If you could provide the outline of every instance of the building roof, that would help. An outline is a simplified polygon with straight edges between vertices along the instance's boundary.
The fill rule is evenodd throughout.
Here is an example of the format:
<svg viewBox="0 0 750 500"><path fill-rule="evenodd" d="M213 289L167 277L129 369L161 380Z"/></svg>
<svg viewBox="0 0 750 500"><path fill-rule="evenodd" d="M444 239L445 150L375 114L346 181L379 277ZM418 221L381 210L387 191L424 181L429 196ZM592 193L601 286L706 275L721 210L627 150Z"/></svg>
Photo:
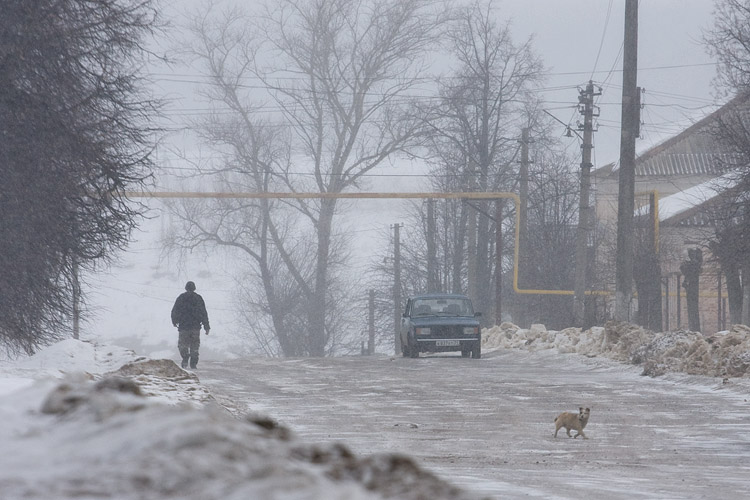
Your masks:
<svg viewBox="0 0 750 500"><path fill-rule="evenodd" d="M677 222L679 220L694 218L702 207L727 190L735 187L738 183L737 175L726 174L663 198L659 200L659 220L663 223ZM693 224L704 224L702 215ZM642 215L643 206L636 214Z"/></svg>
<svg viewBox="0 0 750 500"><path fill-rule="evenodd" d="M699 152L695 153L666 153L650 157L636 162L636 176L666 176L673 175L677 176L698 175L718 175L731 160L731 155L718 152Z"/></svg>
<svg viewBox="0 0 750 500"><path fill-rule="evenodd" d="M718 176L732 162L732 156L726 153L726 149L719 144L713 135L714 128L718 120L727 113L746 103L750 98L750 94L743 94L738 96L673 137L645 151L636 158L636 177L665 176ZM602 177L607 177L618 171L619 162L613 162L595 170L593 174Z"/></svg>

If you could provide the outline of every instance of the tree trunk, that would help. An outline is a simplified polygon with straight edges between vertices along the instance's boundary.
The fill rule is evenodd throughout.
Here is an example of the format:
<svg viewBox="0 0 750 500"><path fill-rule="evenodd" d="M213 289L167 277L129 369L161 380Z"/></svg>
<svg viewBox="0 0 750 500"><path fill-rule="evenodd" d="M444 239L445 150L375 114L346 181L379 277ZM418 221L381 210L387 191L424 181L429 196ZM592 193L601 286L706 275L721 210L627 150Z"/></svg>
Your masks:
<svg viewBox="0 0 750 500"><path fill-rule="evenodd" d="M478 218L476 273L477 287L476 292L477 296L476 307L485 313L480 319L483 326L489 326L492 324L489 312L493 309L492 299L494 295L492 288L492 276L490 270L490 256L491 252L490 239L490 220L486 215L479 213ZM483 212L487 213L487 204L483 202L482 207Z"/></svg>
<svg viewBox="0 0 750 500"><path fill-rule="evenodd" d="M477 229L476 225L477 221L476 211L467 204L464 209L468 211L467 216L467 267L468 295L471 299L473 303L478 303L477 298L477 275L476 277L477 243L476 237L477 233Z"/></svg>
<svg viewBox="0 0 750 500"><path fill-rule="evenodd" d="M453 251L452 274L452 285L450 289L455 293L463 293L462 274L464 259L464 241L466 240L467 222L467 208L465 203L461 203L459 206L460 211L459 222L456 228L456 237L453 243L454 253Z"/></svg>
<svg viewBox="0 0 750 500"><path fill-rule="evenodd" d="M661 302L661 287L660 268L656 256L653 252L647 251L638 256L639 265L635 268L634 276L638 298L638 324L653 331L660 331L662 327Z"/></svg>
<svg viewBox="0 0 750 500"><path fill-rule="evenodd" d="M646 282L647 296L646 298L648 315L646 319L645 326L652 331L660 331L662 327L661 288L661 270L656 255L652 254L648 263L649 275Z"/></svg>
<svg viewBox="0 0 750 500"><path fill-rule="evenodd" d="M743 263L742 276L742 286L741 288L742 292L741 296L742 296L740 319L741 319L740 323L744 325L750 326L750 262L748 262L748 258L746 258Z"/></svg>
<svg viewBox="0 0 750 500"><path fill-rule="evenodd" d="M442 291L440 285L438 278L437 267L438 269L436 244L437 238L436 232L435 207L435 199L427 199L427 206L426 242L427 254L427 292L437 292Z"/></svg>
<svg viewBox="0 0 750 500"><path fill-rule="evenodd" d="M700 332L699 303L699 278L702 267L702 251L697 248L688 250L688 255L689 259L681 264L680 269L684 277L683 287L686 289L686 300L688 312L688 319L689 329L696 332Z"/></svg>
<svg viewBox="0 0 750 500"><path fill-rule="evenodd" d="M325 351L327 340L325 320L326 318L328 269L331 238L331 229L336 203L336 199L322 199L317 233L318 239L316 261L314 294L308 299L309 307L308 314L310 330L308 340L309 355L320 357L325 356Z"/></svg>
<svg viewBox="0 0 750 500"><path fill-rule="evenodd" d="M742 323L743 302L743 288L740 276L740 272L737 266L722 260L721 267L725 277L728 299L730 324L738 324Z"/></svg>

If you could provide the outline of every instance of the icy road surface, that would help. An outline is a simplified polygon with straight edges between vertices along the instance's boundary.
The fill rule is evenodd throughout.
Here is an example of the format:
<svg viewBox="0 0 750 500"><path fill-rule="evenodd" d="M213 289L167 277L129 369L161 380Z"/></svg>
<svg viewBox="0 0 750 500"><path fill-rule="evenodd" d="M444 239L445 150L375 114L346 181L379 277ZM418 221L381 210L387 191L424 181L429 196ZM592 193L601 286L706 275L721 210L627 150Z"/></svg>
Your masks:
<svg viewBox="0 0 750 500"><path fill-rule="evenodd" d="M750 484L750 395L738 380L724 384L717 379L673 375L656 379L640 376L640 368L576 355L508 350L486 353L479 361L449 355L415 359L376 357L296 359L259 359L202 363L198 375L220 401L240 413L265 413L292 429L300 437L315 442L343 441L357 453L399 452L413 456L419 463L462 488L490 498L600 499L749 498ZM564 429L553 439L555 416L562 411L577 411L578 406L591 406L591 417L585 432L589 440L567 438Z"/></svg>

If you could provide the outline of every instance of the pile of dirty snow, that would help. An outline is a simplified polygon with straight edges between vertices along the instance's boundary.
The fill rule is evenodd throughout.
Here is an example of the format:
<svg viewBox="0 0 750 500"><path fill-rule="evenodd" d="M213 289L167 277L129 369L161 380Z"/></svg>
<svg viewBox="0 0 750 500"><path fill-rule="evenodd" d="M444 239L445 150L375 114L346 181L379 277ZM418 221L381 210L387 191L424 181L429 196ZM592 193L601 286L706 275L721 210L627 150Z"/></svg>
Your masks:
<svg viewBox="0 0 750 500"><path fill-rule="evenodd" d="M750 328L742 325L735 325L729 330L706 337L699 333L681 330L672 332L655 333L633 324L610 322L604 327L595 327L583 331L579 328L569 328L559 331L549 331L542 325L536 324L527 329L522 329L511 323L505 323L482 331L483 350L508 349L520 349L531 350L555 349L561 353L576 353L591 357L606 357L613 360L643 366L643 375L658 376L670 372L681 372L693 375L702 375L714 377L742 377L750 374Z"/></svg>
<svg viewBox="0 0 750 500"><path fill-rule="evenodd" d="M389 498L410 499L468 499L473 497L419 467L410 457L388 454L359 457L342 444L320 445L302 442L271 418L258 415L234 418L201 385L197 376L178 367L172 360L150 360L129 352L94 343L66 340L27 359L0 364L0 440L4 447L0 459L0 496L4 499L45 499L116 498L120 500L142 500L176 498L189 500L292 499L372 500Z"/></svg>
<svg viewBox="0 0 750 500"><path fill-rule="evenodd" d="M182 402L189 402L200 405L210 400L211 396L194 374L181 369L171 360L152 360L139 355L128 349L96 342L67 339L41 350L32 356L3 364L0 374L0 395L16 388L29 386L34 380L57 379L71 375L82 376L91 380L96 380L108 375L116 375L133 378L140 386L143 394L168 404L176 404Z"/></svg>

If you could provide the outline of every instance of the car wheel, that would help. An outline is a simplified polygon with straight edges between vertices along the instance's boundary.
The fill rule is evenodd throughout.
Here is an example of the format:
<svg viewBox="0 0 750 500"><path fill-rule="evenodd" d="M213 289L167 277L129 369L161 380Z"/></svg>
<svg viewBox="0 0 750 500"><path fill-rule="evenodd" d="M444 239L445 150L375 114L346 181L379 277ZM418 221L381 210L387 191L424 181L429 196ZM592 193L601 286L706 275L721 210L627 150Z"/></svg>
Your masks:
<svg viewBox="0 0 750 500"><path fill-rule="evenodd" d="M477 359L481 358L481 343L482 342L478 341L474 344L474 346L471 352L472 353L472 357L473 359Z"/></svg>
<svg viewBox="0 0 750 500"><path fill-rule="evenodd" d="M472 351L468 349L462 349L461 352L462 357L467 358L471 355Z"/></svg>
<svg viewBox="0 0 750 500"><path fill-rule="evenodd" d="M416 344L416 342L412 342L410 338L408 344L409 357L413 358L417 358L419 355L419 350Z"/></svg>
<svg viewBox="0 0 750 500"><path fill-rule="evenodd" d="M408 335L405 337L400 335L399 338L399 342L400 344L403 357L409 357L410 355L410 351L409 349L410 345L408 341Z"/></svg>

